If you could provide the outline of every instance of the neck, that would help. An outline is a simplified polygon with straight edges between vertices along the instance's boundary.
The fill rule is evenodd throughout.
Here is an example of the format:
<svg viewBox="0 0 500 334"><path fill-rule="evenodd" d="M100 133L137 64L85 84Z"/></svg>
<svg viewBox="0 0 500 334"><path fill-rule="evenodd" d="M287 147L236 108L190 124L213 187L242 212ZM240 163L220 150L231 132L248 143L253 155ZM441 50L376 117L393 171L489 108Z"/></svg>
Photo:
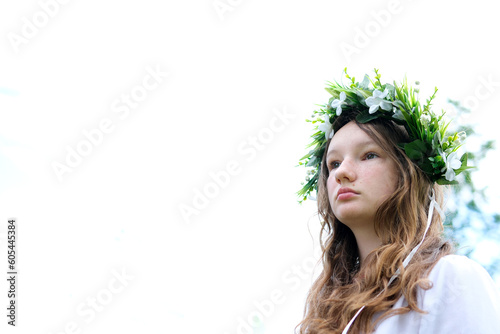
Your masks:
<svg viewBox="0 0 500 334"><path fill-rule="evenodd" d="M382 245L380 238L376 234L372 224L369 228L355 229L352 230L357 242L358 249L360 260L360 264L362 267L366 258L370 252Z"/></svg>

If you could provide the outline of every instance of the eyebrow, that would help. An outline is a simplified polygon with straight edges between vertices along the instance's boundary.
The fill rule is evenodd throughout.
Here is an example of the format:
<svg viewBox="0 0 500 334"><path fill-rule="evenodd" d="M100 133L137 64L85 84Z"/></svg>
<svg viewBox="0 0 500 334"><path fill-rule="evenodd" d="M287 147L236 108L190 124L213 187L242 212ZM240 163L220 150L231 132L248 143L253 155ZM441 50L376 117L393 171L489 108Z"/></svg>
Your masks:
<svg viewBox="0 0 500 334"><path fill-rule="evenodd" d="M373 140L362 140L364 141L356 142L355 142L354 146L358 147L373 146L371 145L379 147ZM332 154L337 152L339 150L333 149L328 151L327 156L327 157Z"/></svg>

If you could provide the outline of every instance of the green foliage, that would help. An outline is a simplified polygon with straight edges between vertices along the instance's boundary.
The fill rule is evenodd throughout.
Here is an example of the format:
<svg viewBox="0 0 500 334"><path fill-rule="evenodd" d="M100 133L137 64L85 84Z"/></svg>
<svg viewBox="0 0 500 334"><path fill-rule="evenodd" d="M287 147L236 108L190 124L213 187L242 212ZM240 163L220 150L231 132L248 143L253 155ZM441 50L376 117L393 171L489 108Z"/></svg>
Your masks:
<svg viewBox="0 0 500 334"><path fill-rule="evenodd" d="M445 234L454 241L460 253L474 258L474 244L476 240L491 240L497 242L500 240L500 213L495 211L499 209L491 209L492 205L485 194L486 188L477 188L473 182L474 174L479 170L465 168L458 178L459 183L451 187L451 193L448 202L448 210L445 222ZM474 130L473 125L465 125L457 124L456 132L466 131L469 138L476 137L483 141L477 151L469 151L465 159L467 159L471 165L478 166L488 153L495 149L495 140L483 139ZM500 273L500 254L495 255L492 262L486 263L481 259L475 259L483 265L492 276L496 273ZM460 114L469 113L470 111L462 106L458 101L448 100L451 105L455 107ZM467 162L462 161L462 166L466 166Z"/></svg>

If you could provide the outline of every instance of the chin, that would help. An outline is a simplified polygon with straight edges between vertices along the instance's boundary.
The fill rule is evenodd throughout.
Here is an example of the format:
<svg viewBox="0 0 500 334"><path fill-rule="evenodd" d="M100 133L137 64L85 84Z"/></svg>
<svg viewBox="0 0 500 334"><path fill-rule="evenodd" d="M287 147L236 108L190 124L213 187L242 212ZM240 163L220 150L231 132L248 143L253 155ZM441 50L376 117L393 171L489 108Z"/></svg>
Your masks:
<svg viewBox="0 0 500 334"><path fill-rule="evenodd" d="M358 227L367 226L369 222L373 222L374 218L369 216L361 215L357 212L353 213L349 213L345 212L343 214L335 215L336 218L345 225L350 228L354 228Z"/></svg>

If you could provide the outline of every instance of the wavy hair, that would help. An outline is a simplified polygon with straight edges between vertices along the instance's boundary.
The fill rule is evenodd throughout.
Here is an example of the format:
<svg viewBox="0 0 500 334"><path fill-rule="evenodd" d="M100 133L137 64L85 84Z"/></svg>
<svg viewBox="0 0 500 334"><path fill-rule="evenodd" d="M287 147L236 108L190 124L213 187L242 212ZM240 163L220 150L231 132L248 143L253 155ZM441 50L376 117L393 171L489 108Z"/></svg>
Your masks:
<svg viewBox="0 0 500 334"><path fill-rule="evenodd" d="M326 334L341 333L351 319L362 306L366 305L351 327L352 332L371 333L379 322L391 316L414 311L424 313L417 305L417 292L419 287L426 290L433 287L427 277L430 271L440 258L453 252L453 246L443 238L443 223L439 214L434 210L432 222L423 243L406 268L403 268L403 261L410 252L421 240L425 231L430 200L429 196L434 188L437 203L442 206L443 192L440 186L431 182L422 170L409 159L402 148L397 144L410 141L404 128L389 120L376 119L366 124L361 124L354 120L359 111L346 109L335 121L333 125L335 133L344 125L353 121L375 141L390 157L396 163L398 178L395 192L379 206L375 216L375 231L383 244L371 252L364 261L362 268L359 267L357 242L354 235L350 229L336 218L331 208L326 185L329 174L324 153L318 185L318 213L322 222L320 237L323 270L310 289L306 302L303 319L297 326L300 334ZM391 308L402 295L406 300L409 306L395 309ZM389 285L389 279L399 268L401 274ZM326 145L326 152L331 140Z"/></svg>

